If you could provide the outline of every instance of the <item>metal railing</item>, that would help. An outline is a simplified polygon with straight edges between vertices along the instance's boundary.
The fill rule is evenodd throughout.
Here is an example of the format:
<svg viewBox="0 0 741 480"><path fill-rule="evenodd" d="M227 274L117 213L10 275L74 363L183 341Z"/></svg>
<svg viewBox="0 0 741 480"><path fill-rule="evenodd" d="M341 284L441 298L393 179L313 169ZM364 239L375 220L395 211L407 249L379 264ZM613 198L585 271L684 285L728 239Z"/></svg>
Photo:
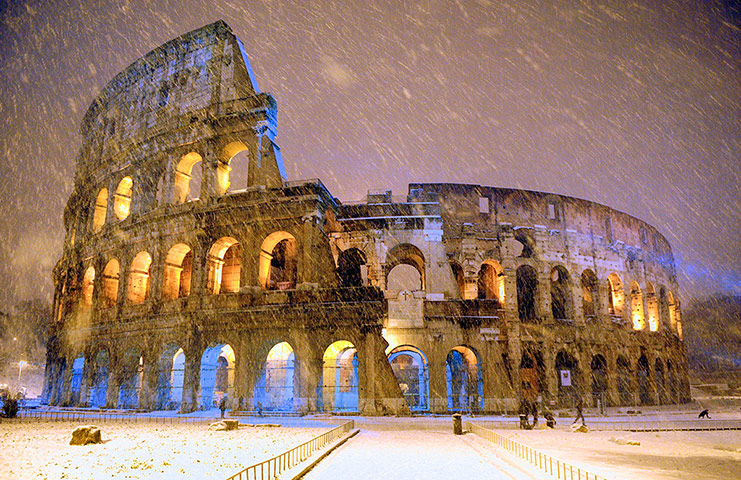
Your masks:
<svg viewBox="0 0 741 480"><path fill-rule="evenodd" d="M354 419L343 424L293 448L281 454L259 463L248 467L236 474L227 478L227 480L262 480L275 479L283 472L294 467L305 460L318 450L350 431L354 428Z"/></svg>
<svg viewBox="0 0 741 480"><path fill-rule="evenodd" d="M599 476L550 456L495 432L468 421L466 425L467 430L489 441L537 467L546 473L560 480L605 480L605 477Z"/></svg>
<svg viewBox="0 0 741 480"><path fill-rule="evenodd" d="M85 411L55 411L33 410L20 410L15 418L4 418L0 417L0 422L87 422L96 421L96 423L149 423L172 424L186 424L209 423L219 420L218 416L210 417L162 416L157 416L139 415L127 413L116 413Z"/></svg>
<svg viewBox="0 0 741 480"><path fill-rule="evenodd" d="M613 421L607 422L598 420L590 422L588 426L591 431L621 431L644 432L673 431L702 431L725 430L741 430L741 420L719 420L712 419L708 420L684 420L640 421Z"/></svg>

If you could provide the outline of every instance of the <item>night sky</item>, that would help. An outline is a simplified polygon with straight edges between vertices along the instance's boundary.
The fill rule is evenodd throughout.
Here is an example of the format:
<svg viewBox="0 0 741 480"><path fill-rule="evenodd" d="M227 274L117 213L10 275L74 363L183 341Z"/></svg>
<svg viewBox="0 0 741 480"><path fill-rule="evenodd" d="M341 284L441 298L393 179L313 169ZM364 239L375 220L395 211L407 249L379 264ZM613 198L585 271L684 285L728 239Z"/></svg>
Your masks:
<svg viewBox="0 0 741 480"><path fill-rule="evenodd" d="M93 98L119 72L153 48L184 33L223 18L243 41L261 90L272 93L278 101L278 138L289 179L320 178L340 200L358 200L370 189L393 189L395 195L404 195L409 182L458 182L553 192L597 201L656 225L673 246L683 300L713 292L741 292L741 241L740 16L737 2L701 1L519 1L477 0L401 2L347 1L326 2L276 1L141 2L0 1L0 310L34 296L52 297L51 269L62 255L62 212L73 185L81 119Z"/></svg>

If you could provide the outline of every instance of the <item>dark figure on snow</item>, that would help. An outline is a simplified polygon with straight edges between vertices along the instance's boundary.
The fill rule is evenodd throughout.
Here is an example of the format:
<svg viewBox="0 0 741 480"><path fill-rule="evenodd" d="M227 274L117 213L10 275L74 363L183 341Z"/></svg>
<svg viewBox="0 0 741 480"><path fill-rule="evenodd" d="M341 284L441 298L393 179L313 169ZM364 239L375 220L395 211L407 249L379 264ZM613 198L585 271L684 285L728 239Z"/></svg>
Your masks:
<svg viewBox="0 0 741 480"><path fill-rule="evenodd" d="M221 418L224 418L225 412L227 405L227 400L225 395L221 400L219 406L219 408L221 412Z"/></svg>
<svg viewBox="0 0 741 480"><path fill-rule="evenodd" d="M258 401L257 404L258 415L261 417L263 416L263 411L261 402Z"/></svg>
<svg viewBox="0 0 741 480"><path fill-rule="evenodd" d="M529 411L528 404L527 400L522 400L519 407L518 412L520 422L518 427L521 429L530 429L530 426L528 422L528 417Z"/></svg>
<svg viewBox="0 0 741 480"><path fill-rule="evenodd" d="M584 424L585 426L585 419L583 415L583 404L581 400L582 399L579 399L576 405L577 415L575 419L571 424L575 424L580 418L583 426Z"/></svg>
<svg viewBox="0 0 741 480"><path fill-rule="evenodd" d="M544 411L544 416L546 420L546 426L549 428L555 428L556 422L555 417L554 419L553 413L548 410Z"/></svg>
<svg viewBox="0 0 741 480"><path fill-rule="evenodd" d="M709 411L708 409L704 409L698 416L698 418L706 418L710 419L711 418L709 415Z"/></svg>

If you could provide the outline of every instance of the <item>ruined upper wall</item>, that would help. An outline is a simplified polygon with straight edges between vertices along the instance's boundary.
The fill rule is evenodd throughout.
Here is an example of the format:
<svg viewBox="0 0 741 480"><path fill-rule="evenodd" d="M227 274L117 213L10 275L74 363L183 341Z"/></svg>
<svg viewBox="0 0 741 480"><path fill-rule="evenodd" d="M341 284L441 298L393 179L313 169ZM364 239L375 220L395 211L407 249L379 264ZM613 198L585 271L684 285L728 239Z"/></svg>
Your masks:
<svg viewBox="0 0 741 480"><path fill-rule="evenodd" d="M190 115L211 108L216 116L224 110L221 105L239 99L256 97L260 93L243 46L226 23L219 21L185 34L156 48L133 63L114 78L91 104L83 119L80 129L84 138L81 160L95 158L103 160L121 150L122 146L131 140L142 141L161 133L162 129L188 123Z"/></svg>
<svg viewBox="0 0 741 480"><path fill-rule="evenodd" d="M567 230L586 235L600 237L605 245L620 243L660 255L667 255L673 264L672 250L669 243L662 234L651 225L637 218L607 206L591 201L552 193L466 184L438 183L411 183L409 187L409 197L437 198L441 205L443 219L447 228L454 228L464 223L483 225L509 224L515 227L529 227L542 226L548 229ZM488 205L488 212L482 212L480 202L483 197Z"/></svg>

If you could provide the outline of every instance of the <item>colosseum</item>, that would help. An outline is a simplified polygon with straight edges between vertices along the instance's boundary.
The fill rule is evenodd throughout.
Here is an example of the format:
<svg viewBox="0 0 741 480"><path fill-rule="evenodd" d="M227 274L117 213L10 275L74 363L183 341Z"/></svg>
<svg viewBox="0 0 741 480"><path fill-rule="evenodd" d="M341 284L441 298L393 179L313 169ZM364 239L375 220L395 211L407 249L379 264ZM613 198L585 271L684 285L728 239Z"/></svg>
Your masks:
<svg viewBox="0 0 741 480"><path fill-rule="evenodd" d="M93 101L81 123L82 140L73 190L64 213L65 236L63 257L54 269L54 316L47 356L44 396L50 405L151 410L174 409L184 412L212 408L225 397L231 410L295 413L328 412L373 415L452 412L512 412L523 399L560 407L577 403L611 406L688 402L689 386L674 262L669 243L652 225L601 204L556 194L468 184L412 183L402 198L384 190L368 192L363 202L341 202L318 180L288 181L276 139L277 105L272 95L260 91L241 42L222 20L181 36L151 51L116 76Z"/></svg>

